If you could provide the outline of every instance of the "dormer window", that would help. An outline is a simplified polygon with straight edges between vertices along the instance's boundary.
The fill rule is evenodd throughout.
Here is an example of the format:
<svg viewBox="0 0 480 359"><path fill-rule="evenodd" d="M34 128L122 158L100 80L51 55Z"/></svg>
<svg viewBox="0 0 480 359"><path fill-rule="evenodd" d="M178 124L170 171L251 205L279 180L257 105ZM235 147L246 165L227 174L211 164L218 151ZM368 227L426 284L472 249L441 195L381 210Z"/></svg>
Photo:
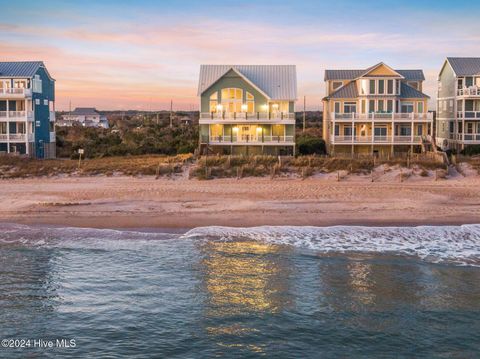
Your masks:
<svg viewBox="0 0 480 359"><path fill-rule="evenodd" d="M407 86L408 84L409 86L418 90L419 89L418 86L418 82L414 81L411 81L407 82Z"/></svg>
<svg viewBox="0 0 480 359"><path fill-rule="evenodd" d="M341 87L343 84L343 82L339 81L333 81L332 84L332 88L334 91Z"/></svg>
<svg viewBox="0 0 480 359"><path fill-rule="evenodd" d="M388 80L387 83L387 94L392 95L394 94L394 80Z"/></svg>

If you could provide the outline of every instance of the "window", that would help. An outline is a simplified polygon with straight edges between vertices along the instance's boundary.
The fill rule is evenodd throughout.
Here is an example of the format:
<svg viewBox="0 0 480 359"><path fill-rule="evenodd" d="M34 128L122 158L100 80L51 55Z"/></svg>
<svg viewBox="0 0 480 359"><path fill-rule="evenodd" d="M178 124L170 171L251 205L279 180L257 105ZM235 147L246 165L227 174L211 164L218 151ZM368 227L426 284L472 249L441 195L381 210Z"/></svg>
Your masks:
<svg viewBox="0 0 480 359"><path fill-rule="evenodd" d="M374 113L375 111L375 100L369 100L369 113Z"/></svg>
<svg viewBox="0 0 480 359"><path fill-rule="evenodd" d="M247 112L251 113L255 112L254 100L254 96L251 93L247 92L246 93L246 97L247 101L246 102L247 108Z"/></svg>
<svg viewBox="0 0 480 359"><path fill-rule="evenodd" d="M334 131L334 135L337 136L339 136L340 128L339 130L339 125L335 125Z"/></svg>
<svg viewBox="0 0 480 359"><path fill-rule="evenodd" d="M352 127L348 126L344 126L344 136L352 136Z"/></svg>
<svg viewBox="0 0 480 359"><path fill-rule="evenodd" d="M455 128L454 124L455 125L453 121L450 121L449 124L449 131L450 133L454 133L454 126Z"/></svg>
<svg viewBox="0 0 480 359"><path fill-rule="evenodd" d="M209 106L209 112L217 112L218 100L218 92L214 92L210 97Z"/></svg>
<svg viewBox="0 0 480 359"><path fill-rule="evenodd" d="M387 100L387 112L389 113L393 113L393 100Z"/></svg>
<svg viewBox="0 0 480 359"><path fill-rule="evenodd" d="M48 99L44 99L44 105L47 106L48 106Z"/></svg>
<svg viewBox="0 0 480 359"><path fill-rule="evenodd" d="M380 94L384 94L385 88L385 80L379 80L378 83L378 93Z"/></svg>
<svg viewBox="0 0 480 359"><path fill-rule="evenodd" d="M338 81L334 81L332 84L332 89L335 90L339 88L343 85L343 82Z"/></svg>
<svg viewBox="0 0 480 359"><path fill-rule="evenodd" d="M396 94L399 95L400 95L401 92L400 89L401 82L400 81L396 81Z"/></svg>
<svg viewBox="0 0 480 359"><path fill-rule="evenodd" d="M409 102L402 102L401 105L401 113L410 113L414 112L413 103Z"/></svg>
<svg viewBox="0 0 480 359"><path fill-rule="evenodd" d="M361 102L361 113L364 114L366 113L366 102L367 101L363 100Z"/></svg>
<svg viewBox="0 0 480 359"><path fill-rule="evenodd" d="M462 122L458 122L458 131L459 133L463 133L463 131Z"/></svg>
<svg viewBox="0 0 480 359"><path fill-rule="evenodd" d="M370 85L369 94L373 94L372 95L376 93L375 90L375 80L370 80Z"/></svg>
<svg viewBox="0 0 480 359"><path fill-rule="evenodd" d="M36 123L35 121L36 127L40 127L41 124L40 121L36 121Z"/></svg>
<svg viewBox="0 0 480 359"><path fill-rule="evenodd" d="M406 83L409 85L409 86L418 90L419 89L418 84L418 82L414 81L410 81Z"/></svg>
<svg viewBox="0 0 480 359"><path fill-rule="evenodd" d="M465 83L466 87L470 87L473 86L473 77L466 77L465 79Z"/></svg>
<svg viewBox="0 0 480 359"><path fill-rule="evenodd" d="M356 113L356 102L345 102L344 105L344 113Z"/></svg>
<svg viewBox="0 0 480 359"><path fill-rule="evenodd" d="M243 90L236 88L225 88L221 90L221 103L224 111L232 113L233 112L238 112L238 113L242 112L243 98Z"/></svg>
<svg viewBox="0 0 480 359"><path fill-rule="evenodd" d="M365 79L361 79L360 81L361 95L366 95L368 92L368 88L369 80Z"/></svg>
<svg viewBox="0 0 480 359"><path fill-rule="evenodd" d="M378 108L377 112L381 113L384 112L384 100L378 100Z"/></svg>
<svg viewBox="0 0 480 359"><path fill-rule="evenodd" d="M473 133L473 124L472 122L468 122L467 124L466 122L466 133L471 134Z"/></svg>
<svg viewBox="0 0 480 359"><path fill-rule="evenodd" d="M33 92L38 93L42 93L42 81L38 75L35 75L35 78L33 80Z"/></svg>
<svg viewBox="0 0 480 359"><path fill-rule="evenodd" d="M418 124L417 127L417 134L418 136L422 136L423 134L423 126L422 124Z"/></svg>
<svg viewBox="0 0 480 359"><path fill-rule="evenodd" d="M411 136L411 127L400 127L400 136Z"/></svg>
<svg viewBox="0 0 480 359"><path fill-rule="evenodd" d="M334 112L336 113L340 113L340 102L335 102L334 105Z"/></svg>
<svg viewBox="0 0 480 359"><path fill-rule="evenodd" d="M390 94L394 94L394 80L388 80L387 83L387 93Z"/></svg>
<svg viewBox="0 0 480 359"><path fill-rule="evenodd" d="M35 99L35 103L36 105L40 105L40 99Z"/></svg>
<svg viewBox="0 0 480 359"><path fill-rule="evenodd" d="M374 130L374 136L382 136L386 137L387 135L387 128L385 127L375 127Z"/></svg>
<svg viewBox="0 0 480 359"><path fill-rule="evenodd" d="M423 102L417 102L417 111L418 113L422 113L424 112L424 108L423 104L424 106Z"/></svg>

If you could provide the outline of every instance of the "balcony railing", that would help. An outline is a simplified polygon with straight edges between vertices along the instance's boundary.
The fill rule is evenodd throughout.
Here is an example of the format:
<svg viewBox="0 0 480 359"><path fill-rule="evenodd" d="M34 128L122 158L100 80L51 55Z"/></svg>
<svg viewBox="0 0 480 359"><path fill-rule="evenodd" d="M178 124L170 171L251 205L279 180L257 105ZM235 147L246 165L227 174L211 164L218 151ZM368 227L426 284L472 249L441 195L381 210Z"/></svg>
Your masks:
<svg viewBox="0 0 480 359"><path fill-rule="evenodd" d="M51 142L55 142L56 140L56 134L55 132L51 132L49 133L50 141Z"/></svg>
<svg viewBox="0 0 480 359"><path fill-rule="evenodd" d="M31 89L25 88L0 88L0 97L6 97L10 96L17 97L30 96L33 94L32 93Z"/></svg>
<svg viewBox="0 0 480 359"><path fill-rule="evenodd" d="M418 121L416 122L425 121L423 122L433 121L433 113L370 113L366 114L354 113L331 113L330 115L331 121L370 121L387 122L394 121L402 122Z"/></svg>
<svg viewBox="0 0 480 359"><path fill-rule="evenodd" d="M457 113L457 117L461 119L465 118L466 119L480 119L480 111L460 111Z"/></svg>
<svg viewBox="0 0 480 359"><path fill-rule="evenodd" d="M8 119L13 119L11 120L19 119L24 120L28 119L29 120L33 119L33 112L31 111L0 111L0 120L4 121Z"/></svg>
<svg viewBox="0 0 480 359"><path fill-rule="evenodd" d="M334 136L332 143L335 144L366 144L364 143L373 144L420 144L422 140L422 136L410 136L412 135L404 136L373 136L369 135L363 136L350 136Z"/></svg>
<svg viewBox="0 0 480 359"><path fill-rule="evenodd" d="M294 136L262 136L236 135L231 136L201 136L202 143L211 143L216 144L225 143L232 144L230 143L255 144L264 144L287 143L294 144Z"/></svg>
<svg viewBox="0 0 480 359"><path fill-rule="evenodd" d="M51 122L55 122L56 120L56 118L55 111L50 111L49 116L50 123Z"/></svg>
<svg viewBox="0 0 480 359"><path fill-rule="evenodd" d="M464 137L464 141L480 141L480 134L476 133L472 134L465 134Z"/></svg>
<svg viewBox="0 0 480 359"><path fill-rule="evenodd" d="M461 89L457 89L457 95L460 96L480 96L480 88L476 86L471 86L473 87L465 87Z"/></svg>
<svg viewBox="0 0 480 359"><path fill-rule="evenodd" d="M20 134L16 133L18 134L10 134L9 136L9 140L12 141L16 141L25 142L27 137L26 134Z"/></svg>
<svg viewBox="0 0 480 359"><path fill-rule="evenodd" d="M209 120L222 120L247 121L270 120L295 120L295 113L279 112L257 112L253 113L241 112L201 112L200 115L200 119Z"/></svg>

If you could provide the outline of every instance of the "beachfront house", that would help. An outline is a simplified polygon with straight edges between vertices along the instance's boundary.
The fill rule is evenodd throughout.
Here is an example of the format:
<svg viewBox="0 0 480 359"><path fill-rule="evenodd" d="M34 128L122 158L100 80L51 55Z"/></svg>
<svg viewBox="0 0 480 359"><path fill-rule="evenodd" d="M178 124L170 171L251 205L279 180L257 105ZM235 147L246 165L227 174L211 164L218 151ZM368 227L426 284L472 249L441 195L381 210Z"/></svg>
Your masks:
<svg viewBox="0 0 480 359"><path fill-rule="evenodd" d="M55 134L55 83L46 68L43 62L37 61L33 62L0 62L0 153L6 153L26 155L37 158L54 158L56 141Z"/></svg>
<svg viewBox="0 0 480 359"><path fill-rule="evenodd" d="M293 155L295 146L295 123L294 104L297 97L297 90L296 67L292 65L201 65L200 70L198 93L200 100L200 148L202 155L209 152L224 154L251 154Z"/></svg>
<svg viewBox="0 0 480 359"><path fill-rule="evenodd" d="M77 125L87 127L93 127L109 129L108 121L106 117L102 115L94 108L75 108L74 111L70 112L62 117L57 123L58 126L70 126Z"/></svg>
<svg viewBox="0 0 480 359"><path fill-rule="evenodd" d="M480 144L480 58L468 58L448 57L444 62L438 77L437 115L436 124L436 136L437 144L444 149L454 149L461 150L470 145L476 145Z"/></svg>
<svg viewBox="0 0 480 359"><path fill-rule="evenodd" d="M421 151L422 145L432 130L433 115L427 111L428 96L422 92L422 85L425 78L422 70L395 70L382 62L366 69L330 70L325 71L326 96L323 100L324 107L323 134L328 150L331 154L373 154L392 155L396 153L412 151Z"/></svg>

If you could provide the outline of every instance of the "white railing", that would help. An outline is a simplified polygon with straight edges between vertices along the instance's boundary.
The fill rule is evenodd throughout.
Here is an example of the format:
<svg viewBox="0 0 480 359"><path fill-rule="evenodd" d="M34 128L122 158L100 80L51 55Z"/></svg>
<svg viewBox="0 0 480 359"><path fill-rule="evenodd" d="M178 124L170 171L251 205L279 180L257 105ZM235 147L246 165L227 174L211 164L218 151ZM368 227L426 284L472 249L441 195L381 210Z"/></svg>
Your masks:
<svg viewBox="0 0 480 359"><path fill-rule="evenodd" d="M208 143L249 143L253 144L270 143L294 143L294 136L246 136L248 135L240 136L235 135L231 136L202 136L202 142L206 142L208 139Z"/></svg>
<svg viewBox="0 0 480 359"><path fill-rule="evenodd" d="M33 112L31 111L0 111L0 120L10 119L23 119L21 120L29 119L29 120L33 119Z"/></svg>
<svg viewBox="0 0 480 359"><path fill-rule="evenodd" d="M419 144L422 140L422 136L410 136L412 135L404 136L374 136L369 135L365 136L334 136L332 143L335 144L362 144L367 143L376 144L374 143L387 144L403 143L410 144Z"/></svg>
<svg viewBox="0 0 480 359"><path fill-rule="evenodd" d="M7 141L8 139L8 134L0 134L0 141Z"/></svg>
<svg viewBox="0 0 480 359"><path fill-rule="evenodd" d="M467 141L480 141L480 134L476 133L472 134L465 134L464 136L464 140Z"/></svg>
<svg viewBox="0 0 480 359"><path fill-rule="evenodd" d="M54 132L50 132L49 134L50 138L50 142L55 142L56 140L56 133Z"/></svg>
<svg viewBox="0 0 480 359"><path fill-rule="evenodd" d="M480 96L480 88L476 86L471 86L473 87L465 87L461 89L457 89L457 95L460 96Z"/></svg>
<svg viewBox="0 0 480 359"><path fill-rule="evenodd" d="M457 113L458 117L458 118L463 119L463 118L468 119L480 119L480 111L460 111Z"/></svg>
<svg viewBox="0 0 480 359"><path fill-rule="evenodd" d="M25 95L29 96L32 94L31 89L21 88L0 88L0 96L5 96L16 95L25 96Z"/></svg>
<svg viewBox="0 0 480 359"><path fill-rule="evenodd" d="M26 141L26 134L10 134L9 136L10 141L22 141L22 142Z"/></svg>
<svg viewBox="0 0 480 359"><path fill-rule="evenodd" d="M277 112L257 112L253 113L239 112L202 112L200 115L200 119L209 120L235 120L244 121L267 120L288 120L286 119L295 120L295 113Z"/></svg>
<svg viewBox="0 0 480 359"><path fill-rule="evenodd" d="M367 114L351 113L346 114L340 113L331 113L330 115L332 121L392 121L433 121L433 113L371 113Z"/></svg>

